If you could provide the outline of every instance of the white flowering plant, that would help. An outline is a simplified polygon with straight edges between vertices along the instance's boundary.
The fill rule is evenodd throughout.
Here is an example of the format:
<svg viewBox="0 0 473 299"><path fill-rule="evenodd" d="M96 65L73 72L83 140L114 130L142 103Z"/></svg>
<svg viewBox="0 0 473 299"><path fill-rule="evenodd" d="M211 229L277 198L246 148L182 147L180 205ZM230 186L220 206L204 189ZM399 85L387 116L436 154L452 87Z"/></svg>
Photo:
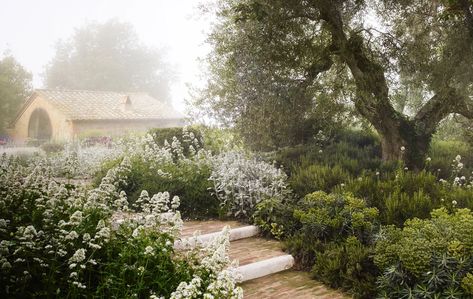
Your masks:
<svg viewBox="0 0 473 299"><path fill-rule="evenodd" d="M52 153L47 156L47 160L52 170L55 177L64 177L68 179L77 178L89 178L95 175L99 171L101 166L104 162L116 159L122 155L124 150L124 145L122 140L118 140L117 142L108 146L85 146L80 143L69 143L64 146L64 150Z"/></svg>
<svg viewBox="0 0 473 299"><path fill-rule="evenodd" d="M2 269L0 280L2 287L1 293L9 297L14 295L31 297L43 294L54 294L66 296L65 289L72 294L78 294L85 286L80 276L92 265L93 257L100 248L110 240L110 232L107 221L112 211L108 201L113 199L117 191L113 184L114 178L110 176L97 188L91 191L56 183L53 179L52 170L41 161L31 161L30 166L22 166L17 159L3 155L0 162L0 217L2 225L0 233L1 240L0 261Z"/></svg>
<svg viewBox="0 0 473 299"><path fill-rule="evenodd" d="M123 154L129 156L132 166L132 170L127 179L127 184L124 188L132 205L139 200L141 190L147 190L151 193L167 190L172 196L177 195L181 201L180 210L185 218L214 218L225 214L236 217L249 219L255 205L263 199L269 197L284 198L291 193L286 183L287 177L285 173L273 165L240 150L228 151L223 151L216 155L205 149L202 134L184 127L180 132L176 129L154 130L150 133L138 138L126 140L121 143ZM100 184L100 179L108 169L115 167L119 162L121 158L107 162L97 176L96 185ZM178 137L169 135L172 133L181 133ZM220 149L228 149L225 145Z"/></svg>
<svg viewBox="0 0 473 299"><path fill-rule="evenodd" d="M198 246L189 254L195 262L192 266L194 273L190 281L181 282L175 291L171 295L170 299L199 298L203 298L210 299L219 298L238 299L243 298L243 292L241 288L236 286L237 281L240 279L240 275L236 272L236 264L231 263L227 254L229 247L229 237L230 229L227 225L218 237L214 239L211 243L204 247Z"/></svg>
<svg viewBox="0 0 473 299"><path fill-rule="evenodd" d="M230 271L225 248L228 243L228 235L207 246L187 254L176 252L173 245L179 233L182 222L179 211L179 199L166 192L158 193L150 197L146 192L142 193L139 211L136 206L129 203L123 189L128 185L128 177L132 171L130 159L125 157L117 166L110 169L95 189L55 181L52 169L42 160L32 160L26 167L16 158L3 155L0 159L0 275L0 294L1 298L58 297L77 298L81 297L146 298L198 298L181 291L194 280L199 281L199 292L207 298L241 298L241 289L236 286L236 276ZM132 215L129 217L117 217L117 215Z"/></svg>
<svg viewBox="0 0 473 299"><path fill-rule="evenodd" d="M138 200L142 190L146 190L152 193L167 191L173 196L179 196L181 203L180 210L184 218L212 218L218 216L219 203L216 197L209 192L212 184L208 179L211 173L211 153L203 148L203 142L191 131L184 127L180 133L179 138L174 136L163 140L157 136L160 131L156 130L151 134L123 142L123 154L129 156L132 166L132 170L128 177L128 185L123 189L128 195L129 201L133 203ZM95 184L99 184L101 178L107 170L114 167L119 163L120 159L110 161L103 165L102 171L97 174Z"/></svg>

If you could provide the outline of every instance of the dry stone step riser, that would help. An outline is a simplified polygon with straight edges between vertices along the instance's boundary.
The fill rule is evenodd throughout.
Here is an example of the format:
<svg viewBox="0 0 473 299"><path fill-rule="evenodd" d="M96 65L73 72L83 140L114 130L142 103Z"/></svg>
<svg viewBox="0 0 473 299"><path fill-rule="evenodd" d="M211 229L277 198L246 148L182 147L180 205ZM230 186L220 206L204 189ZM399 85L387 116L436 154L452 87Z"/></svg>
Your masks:
<svg viewBox="0 0 473 299"><path fill-rule="evenodd" d="M193 237L184 238L180 240L176 240L174 244L174 248L180 250L188 249L189 248L193 248L199 244L205 245L213 240L222 234L222 232L213 232L215 233L210 233ZM230 235L229 237L230 241L241 240L239 239L249 238L255 236L259 234L259 229L255 226L246 226L242 227L235 228L230 230Z"/></svg>
<svg viewBox="0 0 473 299"><path fill-rule="evenodd" d="M276 273L287 270L293 267L294 263L294 258L290 255L282 255L252 263L238 267L237 270L241 275L243 282L259 278Z"/></svg>
<svg viewBox="0 0 473 299"><path fill-rule="evenodd" d="M238 269L244 281L261 277L289 269L293 266L294 262L293 257L284 253L281 248L279 242L255 237L259 234L259 229L255 226L244 226L230 229L230 234L229 238L231 242L229 255L232 260L238 260L240 265ZM177 250L183 250L195 247L199 244L205 244L217 238L223 232L219 231L193 237L188 237L175 241L174 246ZM191 228L197 228L207 230L223 229L225 222L217 223L210 222L203 225L195 221L194 223L188 224L186 234L188 235Z"/></svg>

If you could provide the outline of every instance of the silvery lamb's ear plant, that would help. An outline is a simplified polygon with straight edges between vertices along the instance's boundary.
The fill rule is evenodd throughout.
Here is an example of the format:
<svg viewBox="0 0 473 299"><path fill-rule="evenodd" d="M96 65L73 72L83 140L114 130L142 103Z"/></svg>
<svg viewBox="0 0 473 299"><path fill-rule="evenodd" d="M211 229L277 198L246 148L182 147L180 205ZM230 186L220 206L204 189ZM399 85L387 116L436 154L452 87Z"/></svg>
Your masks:
<svg viewBox="0 0 473 299"><path fill-rule="evenodd" d="M241 218L246 217L250 217L256 205L266 198L279 198L283 199L290 195L291 191L287 185L287 175L280 169L271 164L253 157L249 157L243 153L239 152L227 152L214 157L212 161L212 172L210 179L213 183L213 191L220 200L223 207L227 210L228 214Z"/></svg>

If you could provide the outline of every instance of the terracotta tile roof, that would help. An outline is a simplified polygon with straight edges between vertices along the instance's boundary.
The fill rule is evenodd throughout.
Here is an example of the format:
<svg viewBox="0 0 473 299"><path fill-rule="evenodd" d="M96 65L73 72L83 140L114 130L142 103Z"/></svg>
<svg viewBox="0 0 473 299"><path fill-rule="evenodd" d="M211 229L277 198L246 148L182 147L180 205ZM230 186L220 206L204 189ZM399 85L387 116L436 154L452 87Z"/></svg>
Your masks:
<svg viewBox="0 0 473 299"><path fill-rule="evenodd" d="M100 120L123 119L133 120L166 119L176 119L185 118L182 114L178 112L169 104L161 102L145 93L140 93L132 92L128 93L120 92L98 91L64 90L46 89L38 89L34 92L55 106L60 111L70 120Z"/></svg>

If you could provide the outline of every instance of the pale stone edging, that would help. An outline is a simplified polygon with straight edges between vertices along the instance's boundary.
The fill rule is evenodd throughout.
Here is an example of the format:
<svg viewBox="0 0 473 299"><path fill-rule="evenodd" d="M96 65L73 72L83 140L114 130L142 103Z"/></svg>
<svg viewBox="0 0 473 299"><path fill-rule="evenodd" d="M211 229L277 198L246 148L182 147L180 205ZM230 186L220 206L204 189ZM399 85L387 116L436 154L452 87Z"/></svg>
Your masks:
<svg viewBox="0 0 473 299"><path fill-rule="evenodd" d="M184 238L180 240L176 240L174 243L174 248L178 250L182 250L191 248L195 248L199 244L204 245L210 242L216 238L221 235L222 232L213 232L215 233L210 233L193 237ZM232 241L251 237L255 236L259 234L259 228L251 225L252 226L247 226L236 228L230 230L229 240Z"/></svg>
<svg viewBox="0 0 473 299"><path fill-rule="evenodd" d="M269 275L289 269L293 267L294 263L294 258L290 255L283 255L260 261L237 267L237 271L241 276L241 282L243 282L254 279Z"/></svg>

